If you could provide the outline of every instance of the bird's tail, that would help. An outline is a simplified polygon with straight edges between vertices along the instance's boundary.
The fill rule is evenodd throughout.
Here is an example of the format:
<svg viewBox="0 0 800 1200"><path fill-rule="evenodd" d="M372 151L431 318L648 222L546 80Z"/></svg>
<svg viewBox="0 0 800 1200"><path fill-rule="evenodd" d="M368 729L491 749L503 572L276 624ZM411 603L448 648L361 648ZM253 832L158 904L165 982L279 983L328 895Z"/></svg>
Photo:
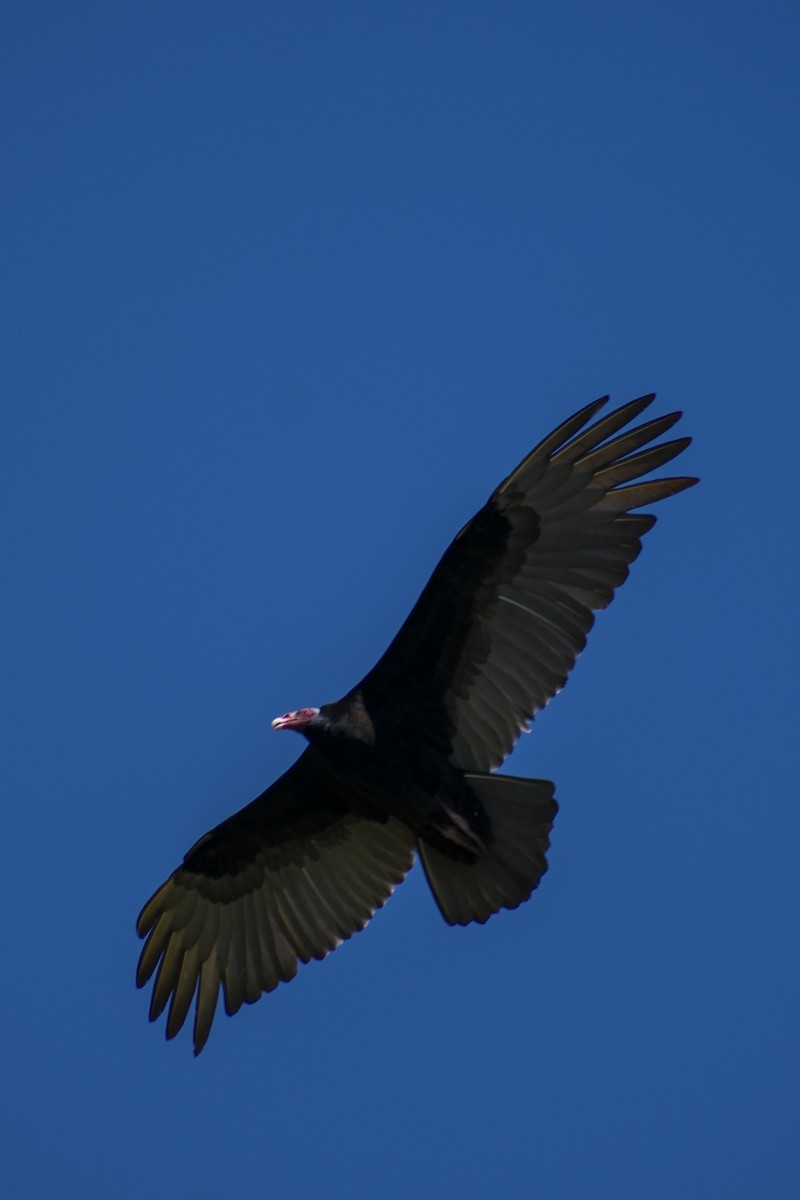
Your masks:
<svg viewBox="0 0 800 1200"><path fill-rule="evenodd" d="M546 852L549 846L549 835L557 810L553 784L547 781L492 774L466 774L465 779L479 799L490 821L492 836L485 849L470 862L450 857L420 839L419 851L426 875L441 913L449 924L465 925L473 921L482 923L502 908L513 909L528 898L547 869Z"/></svg>

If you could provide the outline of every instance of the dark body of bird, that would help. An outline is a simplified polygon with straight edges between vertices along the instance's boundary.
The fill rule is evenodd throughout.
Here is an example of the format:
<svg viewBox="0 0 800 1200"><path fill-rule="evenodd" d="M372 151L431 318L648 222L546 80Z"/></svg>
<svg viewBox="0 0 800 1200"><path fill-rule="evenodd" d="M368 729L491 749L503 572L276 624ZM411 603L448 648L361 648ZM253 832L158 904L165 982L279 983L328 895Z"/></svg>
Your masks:
<svg viewBox="0 0 800 1200"><path fill-rule="evenodd" d="M339 702L287 713L272 725L301 732L310 744L295 764L256 800L201 838L143 909L136 927L145 940L136 981L141 986L156 972L149 1016L155 1020L169 1002L167 1037L177 1034L196 995L194 1042L198 1054L208 1038L221 988L229 1014L297 974L298 962L323 957L364 925L406 875L418 853L440 911L451 925L482 921L527 899L545 872L549 835L557 809L551 782L494 774L534 715L563 686L598 611L609 604L656 518L634 511L695 484L693 477L641 479L683 451L689 438L650 445L681 416L675 412L623 431L655 398L647 395L591 423L606 400L593 403L563 423L528 455L454 539L396 637L374 668Z"/></svg>

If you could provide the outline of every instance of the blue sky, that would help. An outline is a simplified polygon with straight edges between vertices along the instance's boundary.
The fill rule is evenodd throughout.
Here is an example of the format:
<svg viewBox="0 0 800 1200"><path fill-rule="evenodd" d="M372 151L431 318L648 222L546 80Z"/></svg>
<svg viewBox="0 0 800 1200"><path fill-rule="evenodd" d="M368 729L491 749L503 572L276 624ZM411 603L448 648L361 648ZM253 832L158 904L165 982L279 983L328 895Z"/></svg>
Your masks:
<svg viewBox="0 0 800 1200"><path fill-rule="evenodd" d="M197 3L27 3L6 5L0 18L0 92L3 115L3 457L6 822L4 1031L5 1171L15 1196L249 1195L375 1197L634 1198L796 1196L798 1173L796 618L799 270L797 6L786 3ZM667 503L621 596L601 618L566 690L541 717L505 769L556 780L560 805L548 875L530 904L466 931L446 928L417 870L365 932L232 1021L220 1017L202 1058L147 1023L147 996L134 990L137 910L200 834L254 796L294 759L301 741L269 730L274 714L341 696L385 648L449 540L523 454L568 413L607 391L618 403L653 389L696 441L682 461L703 485Z"/></svg>

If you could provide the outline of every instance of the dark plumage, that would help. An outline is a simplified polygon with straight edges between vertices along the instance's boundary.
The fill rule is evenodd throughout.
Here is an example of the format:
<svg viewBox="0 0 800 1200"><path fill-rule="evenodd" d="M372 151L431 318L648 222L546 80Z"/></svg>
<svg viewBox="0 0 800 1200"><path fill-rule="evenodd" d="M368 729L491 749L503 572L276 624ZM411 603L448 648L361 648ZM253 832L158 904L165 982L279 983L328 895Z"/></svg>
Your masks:
<svg viewBox="0 0 800 1200"><path fill-rule="evenodd" d="M179 1032L196 993L195 1053L206 1045L221 986L229 1015L296 975L299 962L322 957L367 923L406 875L418 851L439 909L450 924L482 922L501 908L514 908L529 897L547 868L545 857L556 809L552 783L491 774L503 761L530 720L563 686L593 622L593 612L609 605L656 518L632 511L680 492L697 481L686 477L639 481L683 451L689 438L649 446L681 416L676 412L620 433L652 402L647 395L589 424L606 401L596 401L563 423L524 459L450 545L399 632L379 662L347 696L333 704L290 712L272 724L301 732L310 744L293 766L257 799L201 838L143 909L136 928L145 941L136 978L140 987L157 971L149 1017L156 1019L169 1001L167 1037Z"/></svg>

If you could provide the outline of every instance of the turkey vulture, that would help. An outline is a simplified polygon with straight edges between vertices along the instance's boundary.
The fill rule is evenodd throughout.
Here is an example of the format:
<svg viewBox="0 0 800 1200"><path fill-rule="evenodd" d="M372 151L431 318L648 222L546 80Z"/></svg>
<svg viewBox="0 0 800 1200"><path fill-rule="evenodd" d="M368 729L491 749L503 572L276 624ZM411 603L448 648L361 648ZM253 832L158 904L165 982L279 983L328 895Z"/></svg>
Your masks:
<svg viewBox="0 0 800 1200"><path fill-rule="evenodd" d="M689 437L648 446L674 425L681 413L668 414L624 431L655 399L648 394L592 422L608 398L599 399L569 418L539 444L503 482L449 546L405 622L379 662L341 701L285 713L272 722L274 729L296 729L309 743L294 765L254 801L201 838L143 908L137 930L145 940L136 977L141 988L156 971L149 1018L155 1020L169 1003L166 1038L178 1034L195 995L194 1046L197 1055L208 1040L221 986L228 1015L294 977L299 963L322 958L366 924L404 878L418 853L439 910L448 924L482 923L502 908L513 909L529 897L545 872L549 835L557 809L552 782L491 773L503 762L534 715L562 688L599 610L609 605L656 518L634 511L691 487L698 480L686 477L640 480L687 448Z"/></svg>

